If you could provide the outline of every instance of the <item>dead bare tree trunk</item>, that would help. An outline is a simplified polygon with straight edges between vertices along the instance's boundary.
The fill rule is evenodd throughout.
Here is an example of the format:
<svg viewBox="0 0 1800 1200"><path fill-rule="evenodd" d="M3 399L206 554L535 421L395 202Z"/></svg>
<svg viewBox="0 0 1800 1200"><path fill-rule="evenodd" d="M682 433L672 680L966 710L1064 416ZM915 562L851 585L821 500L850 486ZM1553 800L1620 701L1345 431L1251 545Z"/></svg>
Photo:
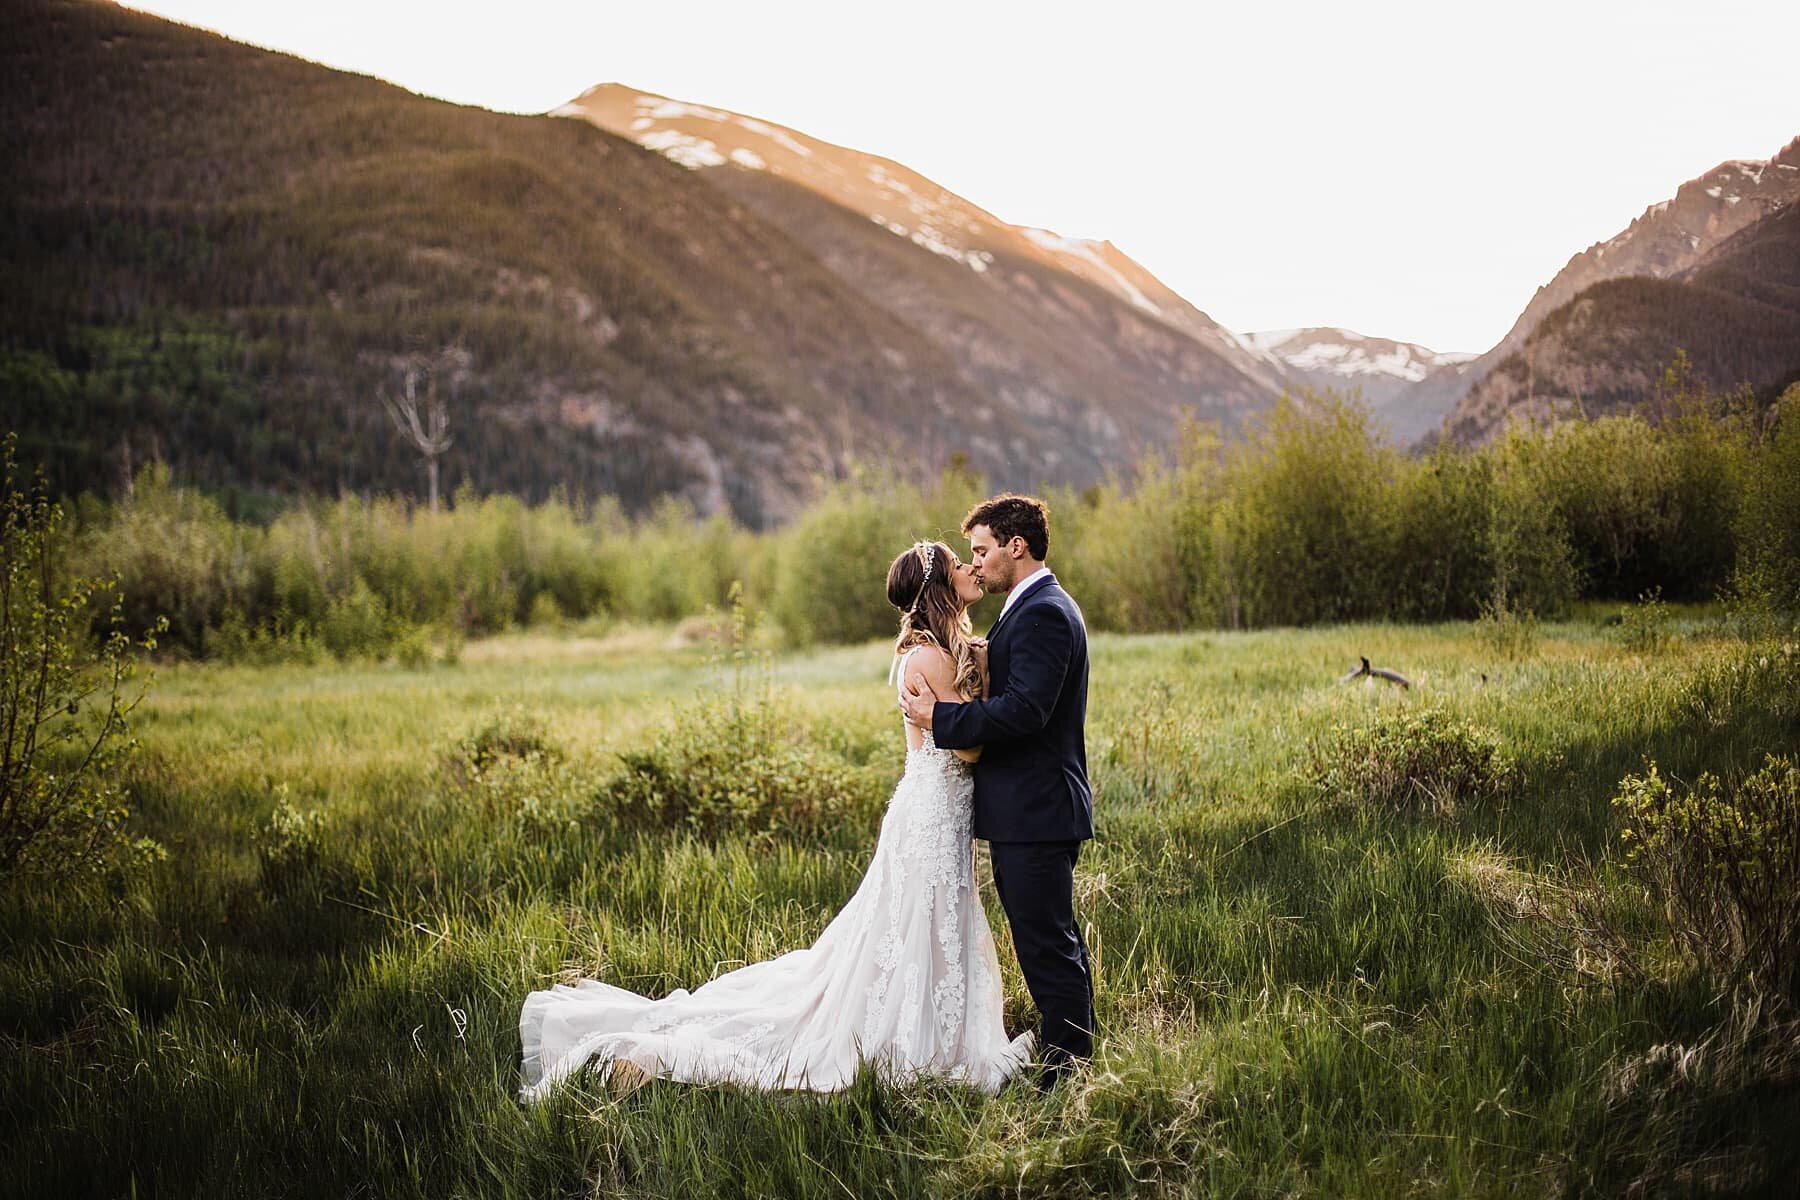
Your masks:
<svg viewBox="0 0 1800 1200"><path fill-rule="evenodd" d="M405 372L403 394L397 397L385 391L381 393L382 402L398 432L407 439L424 459L427 468L429 508L433 513L437 513L439 494L439 458L452 444L447 407L437 390L435 376L428 377L423 402L424 414L421 418L421 400L417 393L418 370L409 367Z"/></svg>

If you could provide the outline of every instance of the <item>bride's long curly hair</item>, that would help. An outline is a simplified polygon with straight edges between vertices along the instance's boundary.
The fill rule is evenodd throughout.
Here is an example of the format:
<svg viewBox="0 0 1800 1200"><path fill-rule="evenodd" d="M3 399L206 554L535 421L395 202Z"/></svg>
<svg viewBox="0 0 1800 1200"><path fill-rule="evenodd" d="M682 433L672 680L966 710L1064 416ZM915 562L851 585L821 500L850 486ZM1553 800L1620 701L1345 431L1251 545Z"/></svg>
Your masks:
<svg viewBox="0 0 1800 1200"><path fill-rule="evenodd" d="M902 553L891 564L887 578L887 600L902 612L895 650L897 656L920 644L936 645L947 652L955 662L955 689L966 700L978 699L981 689L980 671L971 644L972 628L968 612L956 591L951 571L960 561L946 543L920 541Z"/></svg>

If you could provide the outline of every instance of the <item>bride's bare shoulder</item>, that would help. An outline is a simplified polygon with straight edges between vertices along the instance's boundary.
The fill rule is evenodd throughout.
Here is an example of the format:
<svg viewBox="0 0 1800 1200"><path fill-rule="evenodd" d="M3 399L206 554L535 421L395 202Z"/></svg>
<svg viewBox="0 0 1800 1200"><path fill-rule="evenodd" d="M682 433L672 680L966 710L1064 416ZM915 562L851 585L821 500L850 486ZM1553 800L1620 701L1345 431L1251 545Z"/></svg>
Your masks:
<svg viewBox="0 0 1800 1200"><path fill-rule="evenodd" d="M955 662L947 652L935 643L919 643L905 652L908 673L923 673L934 686L953 684L955 676Z"/></svg>

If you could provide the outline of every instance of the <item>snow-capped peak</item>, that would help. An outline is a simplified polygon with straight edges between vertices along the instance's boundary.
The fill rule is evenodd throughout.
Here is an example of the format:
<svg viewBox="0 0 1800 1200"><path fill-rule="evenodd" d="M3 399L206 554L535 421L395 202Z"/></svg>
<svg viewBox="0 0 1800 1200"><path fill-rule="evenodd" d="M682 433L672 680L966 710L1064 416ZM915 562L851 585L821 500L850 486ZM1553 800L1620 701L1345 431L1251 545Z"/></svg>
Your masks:
<svg viewBox="0 0 1800 1200"><path fill-rule="evenodd" d="M1353 331L1333 328L1265 331L1248 335L1253 345L1272 353L1291 370L1346 378L1385 377L1407 382L1420 382L1440 368L1470 361L1477 355L1461 353L1440 353L1419 345L1369 337Z"/></svg>

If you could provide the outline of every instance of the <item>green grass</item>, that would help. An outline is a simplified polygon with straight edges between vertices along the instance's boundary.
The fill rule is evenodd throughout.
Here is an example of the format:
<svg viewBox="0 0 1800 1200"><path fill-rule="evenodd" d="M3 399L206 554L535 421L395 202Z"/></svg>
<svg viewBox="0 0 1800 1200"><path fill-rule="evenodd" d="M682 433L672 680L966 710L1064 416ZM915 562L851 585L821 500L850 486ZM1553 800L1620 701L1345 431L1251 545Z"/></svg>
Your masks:
<svg viewBox="0 0 1800 1200"><path fill-rule="evenodd" d="M806 839L765 829L708 841L608 820L583 800L721 674L663 629L621 629L600 640L517 634L472 644L451 668L165 666L141 718L135 818L170 854L140 885L97 896L0 896L0 1182L10 1194L491 1196L1292 1195L1623 1193L1640 1176L1653 1191L1758 1191L1795 1176L1780 1117L1797 1111L1793 1087L1742 1072L1688 1105L1618 1100L1618 1068L1664 1043L1698 1044L1728 1016L1705 983L1676 967L1639 921L1652 983L1633 987L1563 970L1521 950L1492 881L1560 880L1585 855L1625 898L1608 798L1648 754L1673 774L1741 770L1797 740L1793 707L1754 696L1696 707L1696 680L1742 648L1702 614L1676 619L1668 645L1639 653L1591 620L1544 627L1522 656L1501 659L1472 625L1096 638L1088 737L1100 835L1083 856L1076 883L1099 975L1100 1052L1089 1074L1047 1099L1021 1084L990 1100L946 1085L893 1089L870 1077L833 1099L654 1084L622 1100L581 1086L532 1111L514 1103L518 1005L528 990L579 972L656 994L811 941L857 883L902 752L880 644L777 659L778 701L825 761L877 778L880 797ZM1435 705L1496 734L1518 773L1505 798L1426 817L1370 811L1317 792L1305 774L1308 743L1399 706ZM517 705L540 721L571 762L577 802L540 821L487 812L456 789L447 763L459 739ZM319 818L315 855L294 872L263 867L260 832L282 801ZM1362 654L1412 676L1414 692L1333 682ZM989 888L1013 1026L1030 1012ZM1670 1175L1669 1148L1691 1144L1731 1168Z"/></svg>

